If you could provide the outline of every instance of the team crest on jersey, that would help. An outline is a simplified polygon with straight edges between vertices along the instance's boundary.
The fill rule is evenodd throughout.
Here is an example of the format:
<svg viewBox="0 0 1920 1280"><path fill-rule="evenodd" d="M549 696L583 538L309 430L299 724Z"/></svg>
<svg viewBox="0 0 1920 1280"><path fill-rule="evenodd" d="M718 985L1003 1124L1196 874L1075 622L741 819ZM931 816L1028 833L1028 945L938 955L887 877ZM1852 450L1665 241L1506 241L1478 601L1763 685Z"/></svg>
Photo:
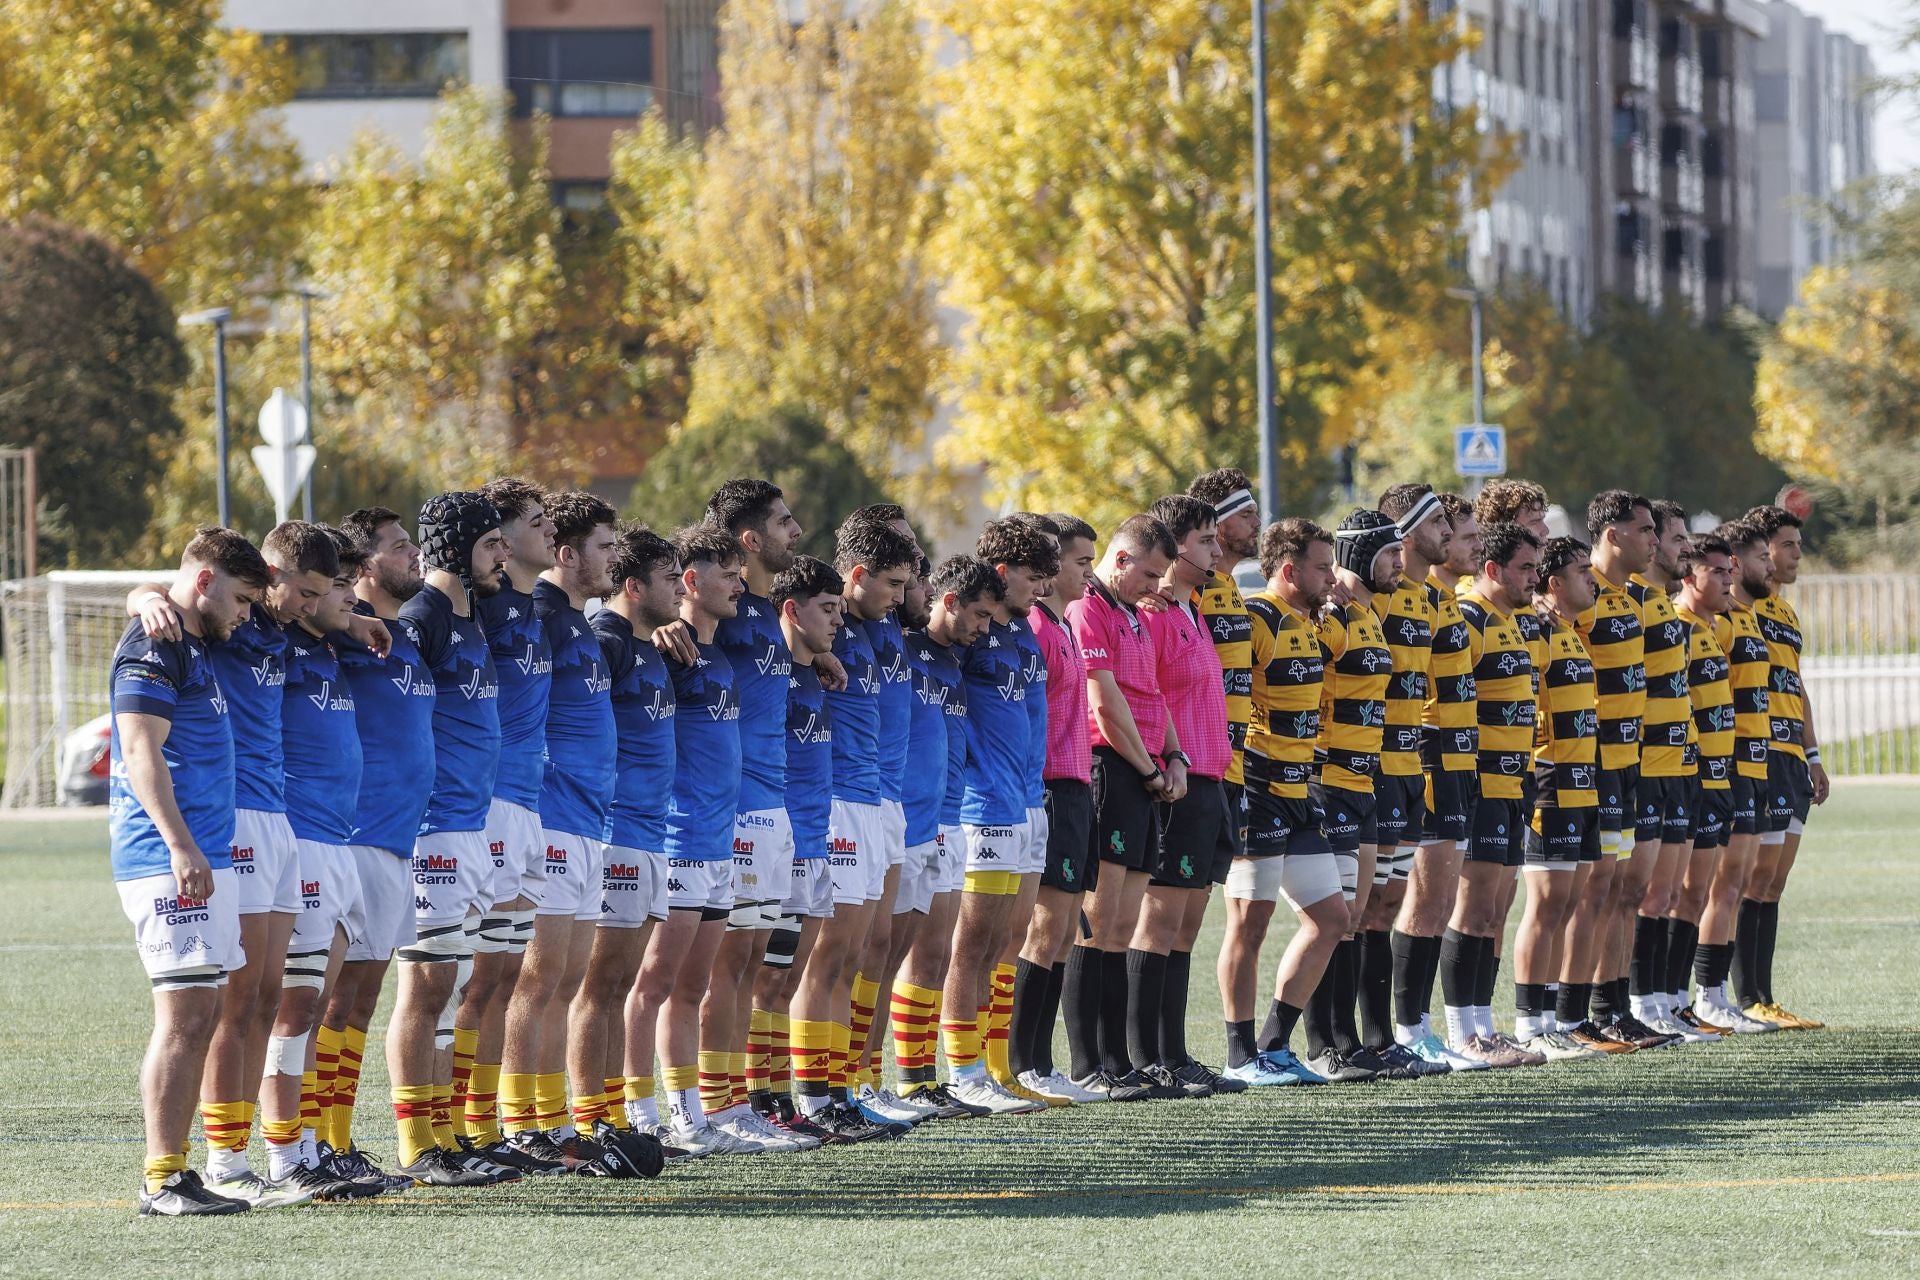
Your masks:
<svg viewBox="0 0 1920 1280"><path fill-rule="evenodd" d="M1502 675L1511 675L1516 673L1520 667L1519 657L1514 652L1502 652L1496 665Z"/></svg>

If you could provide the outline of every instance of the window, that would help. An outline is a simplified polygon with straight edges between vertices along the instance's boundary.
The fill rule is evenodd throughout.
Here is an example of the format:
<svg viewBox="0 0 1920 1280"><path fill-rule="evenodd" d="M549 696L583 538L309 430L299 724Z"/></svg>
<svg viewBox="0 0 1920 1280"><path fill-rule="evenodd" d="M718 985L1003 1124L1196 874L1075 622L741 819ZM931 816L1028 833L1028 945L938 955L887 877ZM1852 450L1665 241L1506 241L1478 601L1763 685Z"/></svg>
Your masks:
<svg viewBox="0 0 1920 1280"><path fill-rule="evenodd" d="M1704 268L1707 279L1716 284L1726 279L1726 240L1718 234L1710 234L1705 241L1704 250Z"/></svg>
<svg viewBox="0 0 1920 1280"><path fill-rule="evenodd" d="M1725 145L1722 133L1718 130L1710 130L1705 135L1702 153L1702 164L1704 176L1710 179L1718 179L1725 176Z"/></svg>
<svg viewBox="0 0 1920 1280"><path fill-rule="evenodd" d="M468 78L468 38L464 32L295 33L280 37L295 67L295 97L306 99L397 97L434 97L447 87L464 85Z"/></svg>
<svg viewBox="0 0 1920 1280"><path fill-rule="evenodd" d="M650 28L621 28L617 29L513 30L508 33L508 75L518 114L525 116L537 110L559 117L632 117L646 110L653 102L652 32Z"/></svg>
<svg viewBox="0 0 1920 1280"><path fill-rule="evenodd" d="M1727 76L1725 34L1720 28L1704 28L1700 34L1700 51L1703 74L1709 80L1723 79Z"/></svg>

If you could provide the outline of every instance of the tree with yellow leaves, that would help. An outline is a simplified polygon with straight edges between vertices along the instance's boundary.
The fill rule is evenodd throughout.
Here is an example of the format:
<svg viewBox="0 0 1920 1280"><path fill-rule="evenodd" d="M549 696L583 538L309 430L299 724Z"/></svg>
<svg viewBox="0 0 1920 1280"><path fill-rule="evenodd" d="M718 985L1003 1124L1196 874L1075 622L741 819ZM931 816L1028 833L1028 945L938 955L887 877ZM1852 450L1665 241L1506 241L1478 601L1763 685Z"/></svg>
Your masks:
<svg viewBox="0 0 1920 1280"><path fill-rule="evenodd" d="M932 207L927 181L933 158L933 126L924 93L924 53L911 0L880 0L852 7L839 0L810 0L796 20L787 0L732 0L722 13L720 77L726 129L708 137L694 218L697 231L678 240L685 273L702 298L697 322L704 341L694 367L690 427L783 404L817 416L837 438L883 473L897 449L915 442L931 411L930 390L941 352L924 250Z"/></svg>
<svg viewBox="0 0 1920 1280"><path fill-rule="evenodd" d="M1200 0L1044 0L992 5L943 0L936 8L960 54L938 78L947 191L937 257L950 282L949 299L971 319L957 371L959 430L946 444L952 459L986 464L994 495L1042 511L1063 505L1104 521L1126 513L1212 465L1251 465L1257 448L1249 6ZM1467 111L1449 115L1434 104L1432 72L1461 51L1454 27L1398 0L1287 0L1268 17L1278 381L1287 501L1311 496L1324 397L1363 365L1374 317L1409 313L1443 285L1467 190L1487 191L1496 166Z"/></svg>

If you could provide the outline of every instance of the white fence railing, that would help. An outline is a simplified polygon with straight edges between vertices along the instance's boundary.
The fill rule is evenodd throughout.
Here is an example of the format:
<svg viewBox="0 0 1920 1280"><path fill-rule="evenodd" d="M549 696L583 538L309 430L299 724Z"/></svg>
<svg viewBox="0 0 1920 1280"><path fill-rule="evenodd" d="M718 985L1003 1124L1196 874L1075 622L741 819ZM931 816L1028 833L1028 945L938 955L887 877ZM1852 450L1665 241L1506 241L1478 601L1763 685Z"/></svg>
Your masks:
<svg viewBox="0 0 1920 1280"><path fill-rule="evenodd" d="M1786 592L1800 616L1805 643L1804 674L1824 763L1833 775L1920 773L1920 575L1823 574L1805 576Z"/></svg>

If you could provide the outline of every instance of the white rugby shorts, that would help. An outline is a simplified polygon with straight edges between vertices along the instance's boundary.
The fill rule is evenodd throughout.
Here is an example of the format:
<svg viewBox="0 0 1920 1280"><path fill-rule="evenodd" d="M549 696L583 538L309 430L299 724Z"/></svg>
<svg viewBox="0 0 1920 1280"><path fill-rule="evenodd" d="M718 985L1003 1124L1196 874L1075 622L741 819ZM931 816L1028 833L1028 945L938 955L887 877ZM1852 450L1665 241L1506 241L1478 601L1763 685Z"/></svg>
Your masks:
<svg viewBox="0 0 1920 1280"><path fill-rule="evenodd" d="M668 859L667 886L669 909L700 910L705 918L725 918L733 909L731 859L696 860Z"/></svg>
<svg viewBox="0 0 1920 1280"><path fill-rule="evenodd" d="M1226 891L1228 897L1244 901L1277 902L1284 899L1296 912L1343 892L1341 870L1335 855L1331 851L1309 854L1235 858L1229 870Z"/></svg>
<svg viewBox="0 0 1920 1280"><path fill-rule="evenodd" d="M241 968L245 962L240 933L238 905L239 888L231 867L212 871L213 892L204 902L179 898L176 879L170 872L116 883L125 916L134 924L136 943L144 969L157 987L179 976L180 984L213 987L224 982L226 973Z"/></svg>
<svg viewBox="0 0 1920 1280"><path fill-rule="evenodd" d="M535 901L535 914L542 916L566 916L578 920L599 920L602 915L602 842L592 837L548 829L543 832L542 889Z"/></svg>
<svg viewBox="0 0 1920 1280"><path fill-rule="evenodd" d="M608 844L603 849L602 873L601 926L637 928L649 919L665 920L668 909L668 864L664 854Z"/></svg>
<svg viewBox="0 0 1920 1280"><path fill-rule="evenodd" d="M881 816L881 835L886 852L885 867L904 866L907 853L906 835L907 823L903 803L897 800L884 799L880 802Z"/></svg>
<svg viewBox="0 0 1920 1280"><path fill-rule="evenodd" d="M936 834L936 839L908 848L905 862L902 867L893 910L895 915L911 912L927 913L937 890L938 877L941 873L940 861L941 843Z"/></svg>
<svg viewBox="0 0 1920 1280"><path fill-rule="evenodd" d="M493 865L483 831L453 832L443 831L420 835L416 840L412 865L415 922L421 932L453 925L464 926L469 916L490 905Z"/></svg>
<svg viewBox="0 0 1920 1280"><path fill-rule="evenodd" d="M1048 840L1050 836L1050 820L1045 805L1027 808L1027 824L1028 840L1020 870L1022 874L1038 874L1044 872L1046 865Z"/></svg>
<svg viewBox="0 0 1920 1280"><path fill-rule="evenodd" d="M272 911L294 914L302 910L299 867L294 835L285 813L244 809L236 809L231 855L238 888L239 914L246 915Z"/></svg>
<svg viewBox="0 0 1920 1280"><path fill-rule="evenodd" d="M779 908L784 916L829 919L834 913L834 887L829 860L825 858L795 859L791 866L789 894Z"/></svg>
<svg viewBox="0 0 1920 1280"><path fill-rule="evenodd" d="M417 940L413 909L411 860L374 846L354 845L349 847L359 878L359 930L350 929L345 959L349 962L390 960L395 951Z"/></svg>
<svg viewBox="0 0 1920 1280"><path fill-rule="evenodd" d="M732 888L734 905L756 904L775 905L782 901L789 888L787 881L795 850L792 826L784 807L736 814L732 851Z"/></svg>
<svg viewBox="0 0 1920 1280"><path fill-rule="evenodd" d="M957 825L941 825L936 841L936 867L935 894L960 891L964 886L966 837L963 828Z"/></svg>
<svg viewBox="0 0 1920 1280"><path fill-rule="evenodd" d="M311 954L330 950L337 928L345 931L350 943L356 928L364 928L365 922L358 866L348 847L297 838L295 843L299 865L299 885L303 908L295 920L287 951L290 955Z"/></svg>
<svg viewBox="0 0 1920 1280"><path fill-rule="evenodd" d="M829 861L832 884L832 900L836 906L856 906L879 900L883 893L885 873L888 868L886 857L883 806L876 804L863 804L834 798L831 805L829 828Z"/></svg>
<svg viewBox="0 0 1920 1280"><path fill-rule="evenodd" d="M1028 829L1025 820L1011 824L978 826L964 823L965 855L964 871L968 874L1000 872L1018 874L1027 857Z"/></svg>
<svg viewBox="0 0 1920 1280"><path fill-rule="evenodd" d="M492 864L489 884L481 905L483 910L497 911L516 898L525 898L537 905L545 886L542 855L547 844L538 813L520 804L496 798L491 801L484 831Z"/></svg>

